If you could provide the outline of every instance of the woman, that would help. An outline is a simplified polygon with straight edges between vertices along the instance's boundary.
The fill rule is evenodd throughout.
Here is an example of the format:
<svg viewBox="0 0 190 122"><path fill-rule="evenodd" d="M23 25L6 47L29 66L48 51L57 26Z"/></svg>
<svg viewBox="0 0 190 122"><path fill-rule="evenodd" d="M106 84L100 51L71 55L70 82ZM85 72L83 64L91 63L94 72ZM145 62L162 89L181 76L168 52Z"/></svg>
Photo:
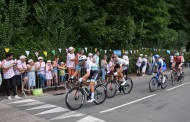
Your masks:
<svg viewBox="0 0 190 122"><path fill-rule="evenodd" d="M101 59L101 63L102 77L102 81L105 82L106 71L107 65L107 56L105 54L102 60Z"/></svg>
<svg viewBox="0 0 190 122"><path fill-rule="evenodd" d="M36 62L37 72L38 77L39 76L40 81L40 85L41 89L43 87L45 87L45 82L47 81L45 75L45 62L43 61L43 57L39 57L38 60L37 64Z"/></svg>
<svg viewBox="0 0 190 122"><path fill-rule="evenodd" d="M141 71L142 67L141 69L142 61L143 54L140 54L136 64L137 68L137 76L140 76L141 75Z"/></svg>
<svg viewBox="0 0 190 122"><path fill-rule="evenodd" d="M51 86L52 84L53 86L52 79L52 73L53 67L51 63L51 60L48 60L46 64L46 75L47 83L47 87L50 88Z"/></svg>
<svg viewBox="0 0 190 122"><path fill-rule="evenodd" d="M55 60L53 62L53 66L52 64L53 68L52 73L53 77L53 81L55 85L55 90L57 90L58 80L58 71L59 61L59 57L57 56L55 56Z"/></svg>
<svg viewBox="0 0 190 122"><path fill-rule="evenodd" d="M75 67L75 59L74 48L73 47L69 47L69 53L67 55L67 64L66 62L68 74L68 78L71 78L69 77L73 75L75 70L74 71Z"/></svg>
<svg viewBox="0 0 190 122"><path fill-rule="evenodd" d="M147 61L148 63L147 56L146 54L144 58L143 57L144 66L142 68L142 75L145 76L147 76L145 74L147 66Z"/></svg>

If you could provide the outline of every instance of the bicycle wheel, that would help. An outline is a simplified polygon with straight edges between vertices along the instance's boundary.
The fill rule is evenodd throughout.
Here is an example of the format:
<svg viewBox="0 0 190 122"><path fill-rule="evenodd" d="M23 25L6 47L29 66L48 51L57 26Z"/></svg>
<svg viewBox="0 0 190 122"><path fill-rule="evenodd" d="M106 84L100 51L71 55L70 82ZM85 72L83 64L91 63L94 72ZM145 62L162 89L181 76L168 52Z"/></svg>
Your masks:
<svg viewBox="0 0 190 122"><path fill-rule="evenodd" d="M180 80L180 83L184 81L185 75L185 74L186 73L182 72Z"/></svg>
<svg viewBox="0 0 190 122"><path fill-rule="evenodd" d="M161 88L164 89L167 87L168 77L167 75L164 75L166 79L165 78L165 82L161 84Z"/></svg>
<svg viewBox="0 0 190 122"><path fill-rule="evenodd" d="M133 82L131 78L127 78L126 81L127 81L123 87L123 93L128 94L132 91L133 87Z"/></svg>
<svg viewBox="0 0 190 122"><path fill-rule="evenodd" d="M73 110L77 110L81 108L84 103L85 95L83 89L79 87L74 87L70 89L66 95L66 99L64 100L66 100L66 104L69 109L73 111Z"/></svg>
<svg viewBox="0 0 190 122"><path fill-rule="evenodd" d="M154 92L158 87L158 83L156 77L155 77L151 78L151 79L149 83L149 88L150 92Z"/></svg>
<svg viewBox="0 0 190 122"><path fill-rule="evenodd" d="M172 71L171 76L172 85L174 86L178 80L178 75L176 71Z"/></svg>
<svg viewBox="0 0 190 122"><path fill-rule="evenodd" d="M104 103L104 102L106 98L106 89L104 85L102 84L97 84L95 87L95 98L94 96L95 100L94 103L97 105Z"/></svg>
<svg viewBox="0 0 190 122"><path fill-rule="evenodd" d="M108 81L106 85L107 97L107 98L111 98L114 97L117 91L117 86L115 81L114 80L112 81Z"/></svg>

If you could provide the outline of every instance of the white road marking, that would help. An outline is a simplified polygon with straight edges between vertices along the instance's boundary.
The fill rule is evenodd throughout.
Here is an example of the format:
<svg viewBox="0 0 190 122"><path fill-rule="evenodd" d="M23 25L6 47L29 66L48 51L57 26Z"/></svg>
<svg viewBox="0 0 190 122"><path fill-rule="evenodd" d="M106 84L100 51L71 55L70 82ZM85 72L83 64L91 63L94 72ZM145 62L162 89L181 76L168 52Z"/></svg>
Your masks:
<svg viewBox="0 0 190 122"><path fill-rule="evenodd" d="M58 108L54 108L40 113L34 115L41 115L53 113L66 112L70 110L60 107L56 107Z"/></svg>
<svg viewBox="0 0 190 122"><path fill-rule="evenodd" d="M190 82L188 82L183 84L182 84L175 87L173 87L171 88L166 90L166 91L170 91L179 87L189 84Z"/></svg>
<svg viewBox="0 0 190 122"><path fill-rule="evenodd" d="M34 110L47 108L52 108L57 107L57 106L49 104L45 104L45 105L40 106L27 109L25 110Z"/></svg>
<svg viewBox="0 0 190 122"><path fill-rule="evenodd" d="M148 96L147 96L133 101L125 104L114 107L100 112L98 113L104 113L112 111L122 107L127 106L134 103L147 99L156 95L157 94L153 94Z"/></svg>
<svg viewBox="0 0 190 122"><path fill-rule="evenodd" d="M55 118L49 120L51 121L63 119L76 117L80 117L85 115L86 114L79 113L72 111L71 112L64 114Z"/></svg>
<svg viewBox="0 0 190 122"><path fill-rule="evenodd" d="M7 103L10 104L17 104L24 103L33 102L37 100L29 99L24 99L26 100L21 100L13 102Z"/></svg>
<svg viewBox="0 0 190 122"><path fill-rule="evenodd" d="M80 120L76 121L77 122L107 122L105 121L91 116L88 116Z"/></svg>
<svg viewBox="0 0 190 122"><path fill-rule="evenodd" d="M30 106L37 105L46 104L44 102L36 101L34 102L33 102L25 104L20 105L17 107Z"/></svg>

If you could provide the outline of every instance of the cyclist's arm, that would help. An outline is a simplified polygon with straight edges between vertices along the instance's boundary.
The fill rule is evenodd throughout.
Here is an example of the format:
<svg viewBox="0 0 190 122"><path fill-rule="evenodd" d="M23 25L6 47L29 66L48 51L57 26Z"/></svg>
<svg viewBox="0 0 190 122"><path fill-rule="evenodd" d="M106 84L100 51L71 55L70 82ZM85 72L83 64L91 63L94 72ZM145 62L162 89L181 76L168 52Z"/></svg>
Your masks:
<svg viewBox="0 0 190 122"><path fill-rule="evenodd" d="M90 70L87 70L87 73L81 78L83 79L87 79L90 75Z"/></svg>

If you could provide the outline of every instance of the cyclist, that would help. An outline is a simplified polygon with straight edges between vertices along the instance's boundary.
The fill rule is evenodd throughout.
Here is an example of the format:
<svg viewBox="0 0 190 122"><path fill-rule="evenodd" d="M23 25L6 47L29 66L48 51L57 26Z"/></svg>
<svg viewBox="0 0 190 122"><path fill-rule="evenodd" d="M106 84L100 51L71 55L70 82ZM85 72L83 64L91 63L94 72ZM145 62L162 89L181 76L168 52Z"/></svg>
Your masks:
<svg viewBox="0 0 190 122"><path fill-rule="evenodd" d="M180 76L182 73L182 67L183 63L182 56L179 55L179 53L176 53L174 59L172 66L173 70L175 67L177 68L179 72L178 76Z"/></svg>
<svg viewBox="0 0 190 122"><path fill-rule="evenodd" d="M121 86L125 85L126 81L124 77L123 72L126 76L127 72L127 68L128 64L126 60L119 58L116 54L113 58L114 64L114 69L117 71L113 74L116 76L117 76L119 81L124 82L120 84L122 85Z"/></svg>
<svg viewBox="0 0 190 122"><path fill-rule="evenodd" d="M86 73L83 77L79 78L79 82L83 82L85 84L83 85L89 86L90 84L91 94L91 99L86 102L93 102L95 100L94 97L94 87L95 83L97 80L99 74L98 67L96 64L90 61L87 61L87 57L84 55L81 56L79 56L78 61L79 59L79 63L76 67L76 70L73 76L71 76L70 80L73 80L81 70L81 67L85 67L86 69ZM89 84L86 82L90 82Z"/></svg>
<svg viewBox="0 0 190 122"><path fill-rule="evenodd" d="M161 57L157 54L155 55L154 56L155 60L154 65L154 67L156 63L158 67L158 74L156 75L161 74L162 76L162 83L164 83L166 78L165 79L164 73L166 70L166 63L162 60L164 59L160 58Z"/></svg>

